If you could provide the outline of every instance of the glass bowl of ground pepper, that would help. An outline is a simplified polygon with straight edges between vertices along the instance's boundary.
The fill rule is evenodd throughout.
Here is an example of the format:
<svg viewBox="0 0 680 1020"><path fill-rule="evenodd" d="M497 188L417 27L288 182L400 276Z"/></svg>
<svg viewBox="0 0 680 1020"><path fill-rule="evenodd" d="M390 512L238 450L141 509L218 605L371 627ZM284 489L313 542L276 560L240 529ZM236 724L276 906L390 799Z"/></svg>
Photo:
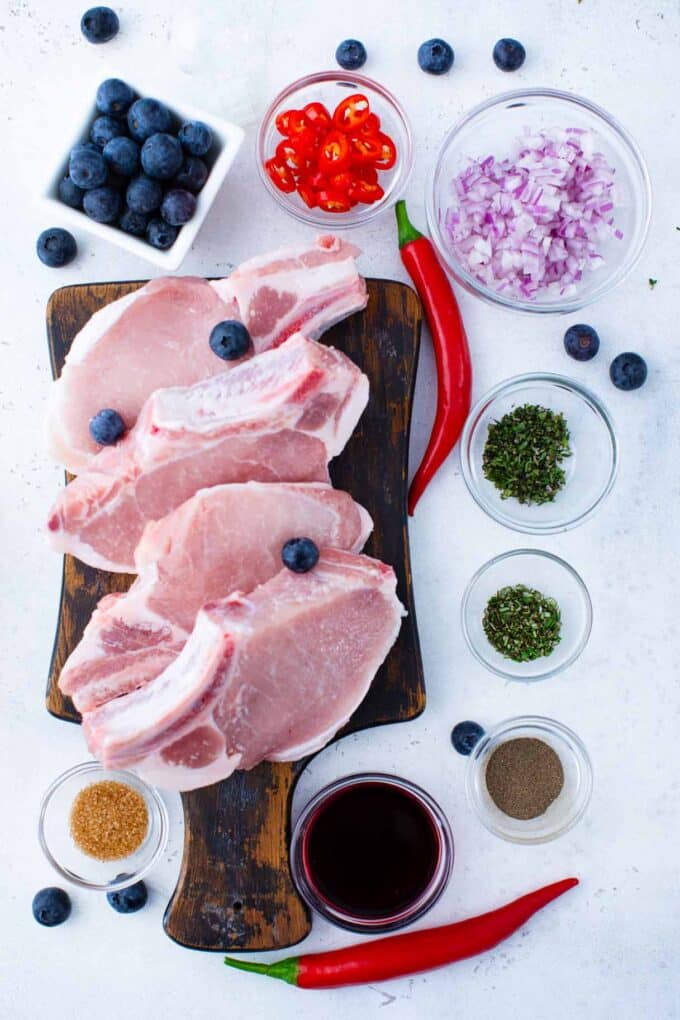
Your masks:
<svg viewBox="0 0 680 1020"><path fill-rule="evenodd" d="M585 648L592 626L592 606L588 591L582 579L572 567L559 557L541 550L519 549L499 555L482 566L468 584L461 605L462 628L470 650L487 669L507 679L528 682L542 680L557 674L573 663Z"/></svg>
<svg viewBox="0 0 680 1020"><path fill-rule="evenodd" d="M593 782L592 766L585 746L574 732L557 721L539 716L525 716L506 720L482 736L470 755L466 777L467 795L480 820L492 833L512 842L528 844L547 842L565 833L581 819L589 803Z"/></svg>
<svg viewBox="0 0 680 1020"><path fill-rule="evenodd" d="M618 449L614 427L608 411L595 395L577 382L562 376L544 373L530 373L502 382L485 395L470 412L461 438L461 461L463 476L471 494L482 509L501 524L523 533L548 534L569 530L590 518L601 505L613 487L618 466Z"/></svg>
<svg viewBox="0 0 680 1020"><path fill-rule="evenodd" d="M65 879L84 888L109 892L131 885L149 872L166 848L169 827L166 807L158 792L131 772L105 768L93 761L77 765L63 773L50 785L42 800L39 821L39 841L48 860Z"/></svg>

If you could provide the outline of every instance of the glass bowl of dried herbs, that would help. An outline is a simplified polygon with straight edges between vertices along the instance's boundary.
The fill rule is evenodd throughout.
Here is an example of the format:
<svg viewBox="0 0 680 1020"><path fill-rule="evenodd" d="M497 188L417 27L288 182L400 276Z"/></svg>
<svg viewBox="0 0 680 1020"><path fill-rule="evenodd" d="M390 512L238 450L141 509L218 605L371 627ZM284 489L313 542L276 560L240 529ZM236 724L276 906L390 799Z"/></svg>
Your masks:
<svg viewBox="0 0 680 1020"><path fill-rule="evenodd" d="M568 530L586 521L603 502L614 484L618 462L618 449L613 423L605 407L595 395L577 382L562 376L544 373L533 373L515 377L498 385L483 397L470 412L461 438L461 461L463 476L473 499L496 521L516 531L537 534L549 534Z"/></svg>
<svg viewBox="0 0 680 1020"><path fill-rule="evenodd" d="M469 582L463 597L461 611L463 633L472 653L487 669L507 679L529 682L542 680L557 674L572 664L582 652L588 640L592 624L592 605L587 588L578 573L559 557L541 550L519 549L499 555L482 566Z"/></svg>

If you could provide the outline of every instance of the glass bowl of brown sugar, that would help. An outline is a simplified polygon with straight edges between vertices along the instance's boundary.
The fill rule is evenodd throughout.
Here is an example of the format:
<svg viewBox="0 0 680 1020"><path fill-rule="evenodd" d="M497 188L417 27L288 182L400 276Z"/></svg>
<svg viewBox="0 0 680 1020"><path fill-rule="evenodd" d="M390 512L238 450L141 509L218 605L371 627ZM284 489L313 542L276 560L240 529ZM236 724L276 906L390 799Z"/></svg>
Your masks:
<svg viewBox="0 0 680 1020"><path fill-rule="evenodd" d="M167 809L159 793L131 772L104 768L96 761L78 764L57 777L47 790L41 804L38 831L40 844L48 860L62 877L80 887L108 892L124 888L145 876L157 862L166 847L169 827Z"/></svg>

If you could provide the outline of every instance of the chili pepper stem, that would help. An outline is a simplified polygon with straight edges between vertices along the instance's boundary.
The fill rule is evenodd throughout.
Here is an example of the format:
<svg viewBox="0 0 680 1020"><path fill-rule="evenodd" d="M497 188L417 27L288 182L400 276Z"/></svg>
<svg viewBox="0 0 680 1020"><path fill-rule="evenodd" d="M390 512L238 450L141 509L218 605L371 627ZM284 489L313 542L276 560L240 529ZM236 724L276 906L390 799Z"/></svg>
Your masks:
<svg viewBox="0 0 680 1020"><path fill-rule="evenodd" d="M398 242L399 248L410 242L417 240L423 236L412 224L408 217L405 200L398 200L395 206L395 210L398 228Z"/></svg>
<svg viewBox="0 0 680 1020"><path fill-rule="evenodd" d="M247 961L229 957L225 957L224 962L227 966L249 972L253 972L285 981L290 984L296 986L299 972L299 957L289 957L270 963L262 963Z"/></svg>

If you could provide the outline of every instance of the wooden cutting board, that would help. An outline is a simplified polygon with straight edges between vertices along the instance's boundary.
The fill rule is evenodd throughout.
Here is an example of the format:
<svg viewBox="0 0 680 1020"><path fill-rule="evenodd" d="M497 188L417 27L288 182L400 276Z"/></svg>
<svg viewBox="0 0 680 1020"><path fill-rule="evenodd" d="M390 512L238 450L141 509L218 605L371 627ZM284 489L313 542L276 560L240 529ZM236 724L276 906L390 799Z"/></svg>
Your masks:
<svg viewBox="0 0 680 1020"><path fill-rule="evenodd" d="M370 403L347 447L330 467L334 485L347 491L368 509L376 525L365 552L394 566L398 579L398 595L408 611L397 642L373 681L370 691L345 728L335 737L382 724L413 719L425 709L425 693L411 580L406 513L408 443L412 400L420 336L421 310L417 296L408 286L392 281L368 280L369 306L324 334L323 341L345 351L370 379ZM289 868L290 814L294 786L309 758L293 763L263 763L249 772L239 772L215 786L182 795L185 826L184 851L178 884L165 912L164 925L167 935L183 945L197 949L229 952L277 949L293 945L308 935L312 921L292 882ZM57 682L63 664L80 639L97 601L109 592L128 590L132 577L94 569L66 555L57 629L46 695L47 708L55 717L75 722L80 720L71 702L60 694ZM47 309L47 331L53 375L58 377L73 338L95 311L143 285L143 281L67 286L52 294Z"/></svg>

